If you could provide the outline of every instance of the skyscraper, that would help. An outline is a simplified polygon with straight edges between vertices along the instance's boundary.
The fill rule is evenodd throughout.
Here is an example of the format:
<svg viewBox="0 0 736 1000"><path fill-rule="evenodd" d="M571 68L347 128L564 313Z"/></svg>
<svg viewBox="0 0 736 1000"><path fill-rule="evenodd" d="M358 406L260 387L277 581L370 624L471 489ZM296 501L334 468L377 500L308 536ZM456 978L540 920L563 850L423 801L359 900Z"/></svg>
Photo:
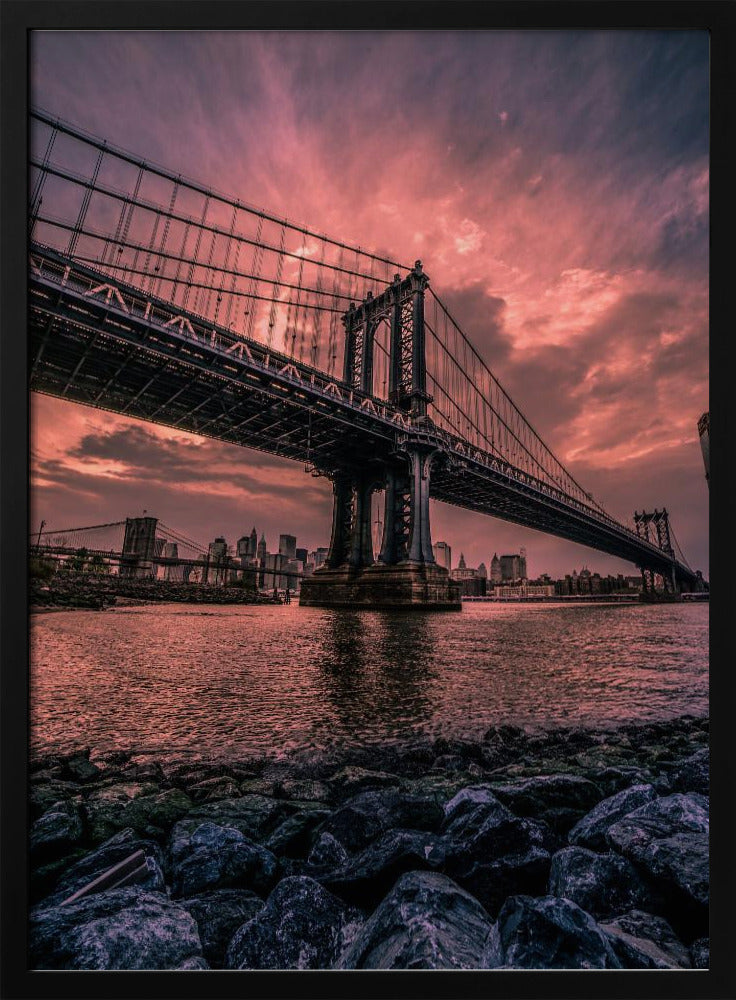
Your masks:
<svg viewBox="0 0 736 1000"><path fill-rule="evenodd" d="M294 560L296 557L296 537L288 534L282 534L279 538L279 554L286 557L289 560Z"/></svg>
<svg viewBox="0 0 736 1000"><path fill-rule="evenodd" d="M490 578L491 584L500 584L502 580L501 563L495 551L491 563Z"/></svg>
<svg viewBox="0 0 736 1000"><path fill-rule="evenodd" d="M445 541L439 541L433 545L433 551L436 563L449 571L452 569L451 558L451 548Z"/></svg>

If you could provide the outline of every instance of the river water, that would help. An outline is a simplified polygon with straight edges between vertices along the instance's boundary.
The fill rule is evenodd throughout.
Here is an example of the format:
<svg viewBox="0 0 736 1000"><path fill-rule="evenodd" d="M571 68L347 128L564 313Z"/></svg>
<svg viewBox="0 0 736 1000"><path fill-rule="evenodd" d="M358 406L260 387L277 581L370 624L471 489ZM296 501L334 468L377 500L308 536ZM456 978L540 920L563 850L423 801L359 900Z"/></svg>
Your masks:
<svg viewBox="0 0 736 1000"><path fill-rule="evenodd" d="M480 737L492 723L512 723L532 730L579 724L607 727L625 721L663 720L687 713L701 715L708 712L708 606L703 604L649 605L477 604L466 604L461 613L348 612L286 606L227 606L153 605L96 612L74 611L34 615L31 627L31 739L34 753L63 752L90 745L97 753L119 748L162 758L235 759L262 753L275 757L297 749L360 746L426 737Z"/></svg>

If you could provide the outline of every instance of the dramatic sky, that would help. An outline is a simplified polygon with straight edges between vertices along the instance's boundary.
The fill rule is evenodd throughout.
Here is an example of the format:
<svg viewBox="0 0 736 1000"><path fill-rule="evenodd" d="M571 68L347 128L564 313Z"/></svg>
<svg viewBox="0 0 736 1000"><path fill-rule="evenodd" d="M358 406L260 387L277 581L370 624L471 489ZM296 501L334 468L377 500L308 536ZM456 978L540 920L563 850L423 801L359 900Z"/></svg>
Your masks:
<svg viewBox="0 0 736 1000"><path fill-rule="evenodd" d="M626 521L636 509L667 505L680 543L692 566L708 572L707 494L696 424L708 403L708 42L705 32L197 32L33 33L32 102L104 138L237 197L361 246L390 249L399 261L421 258L434 286L531 423L578 480L615 516ZM328 542L331 511L329 482L307 476L300 465L35 394L32 399L33 517L54 529L117 520L146 510L203 542L223 533L231 543L255 524L274 550L280 532L292 532L308 548ZM496 520L433 503L432 540L445 539L471 566L526 544L530 573L564 574L585 564L602 572L635 572L633 567L599 553Z"/></svg>

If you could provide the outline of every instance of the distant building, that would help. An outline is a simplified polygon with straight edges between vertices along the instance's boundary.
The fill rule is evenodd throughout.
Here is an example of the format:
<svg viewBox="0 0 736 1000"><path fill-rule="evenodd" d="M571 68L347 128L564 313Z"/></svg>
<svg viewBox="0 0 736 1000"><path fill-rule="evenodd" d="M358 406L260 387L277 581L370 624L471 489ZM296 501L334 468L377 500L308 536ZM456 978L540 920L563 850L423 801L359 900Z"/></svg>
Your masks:
<svg viewBox="0 0 736 1000"><path fill-rule="evenodd" d="M208 551L208 563L207 574L205 582L221 585L225 582L226 570L228 562L228 546L225 538L221 536L217 536L214 541L209 544Z"/></svg>
<svg viewBox="0 0 736 1000"><path fill-rule="evenodd" d="M439 541L433 545L433 553L437 564L445 568L450 572L452 568L451 548L445 541Z"/></svg>
<svg viewBox="0 0 736 1000"><path fill-rule="evenodd" d="M705 469L705 478L709 485L710 462L709 447L709 434L710 430L709 411L703 414L698 422L698 428Z"/></svg>
<svg viewBox="0 0 736 1000"><path fill-rule="evenodd" d="M482 576L477 568L468 568L462 553L456 569L450 571L450 575L452 579L460 584L460 588L461 596L475 597L476 596L485 596L487 583L485 575L485 568Z"/></svg>
<svg viewBox="0 0 736 1000"><path fill-rule="evenodd" d="M498 598L513 599L538 598L553 597L555 594L555 586L551 584L521 584L517 585L504 585L493 587L493 595Z"/></svg>
<svg viewBox="0 0 736 1000"><path fill-rule="evenodd" d="M329 551L328 547L319 547L313 552L314 560L314 567L316 569L323 565L326 561Z"/></svg>
<svg viewBox="0 0 736 1000"><path fill-rule="evenodd" d="M167 565L163 567L163 578L167 581L184 581L184 567L181 565L175 566ZM175 542L165 542L162 549L161 556L167 559L178 559L178 544Z"/></svg>
<svg viewBox="0 0 736 1000"><path fill-rule="evenodd" d="M519 554L515 554L501 555L500 560L501 582L514 584L522 581L526 579L526 554L523 548Z"/></svg>
<svg viewBox="0 0 736 1000"><path fill-rule="evenodd" d="M288 534L282 534L279 538L279 554L283 556L288 560L292 560L296 559L296 537Z"/></svg>
<svg viewBox="0 0 736 1000"><path fill-rule="evenodd" d="M265 536L262 532L261 538L258 544L257 549L257 557L259 561L260 565L264 566L267 554L267 546Z"/></svg>
<svg viewBox="0 0 736 1000"><path fill-rule="evenodd" d="M495 552L493 558L491 561L490 580L492 584L500 584L502 580L501 562Z"/></svg>
<svg viewBox="0 0 736 1000"><path fill-rule="evenodd" d="M295 558L302 563L306 564L308 557L308 550L305 548L296 548L295 553Z"/></svg>

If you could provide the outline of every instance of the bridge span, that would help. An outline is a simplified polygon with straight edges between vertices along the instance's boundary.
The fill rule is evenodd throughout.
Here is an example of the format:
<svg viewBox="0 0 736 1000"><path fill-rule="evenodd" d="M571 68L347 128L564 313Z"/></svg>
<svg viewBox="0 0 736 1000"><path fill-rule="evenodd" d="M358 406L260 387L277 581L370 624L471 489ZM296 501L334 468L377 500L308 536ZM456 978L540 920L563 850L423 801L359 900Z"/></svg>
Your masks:
<svg viewBox="0 0 736 1000"><path fill-rule="evenodd" d="M459 608L459 593L432 555L429 498L548 532L635 563L651 588L656 575L670 589L690 589L697 577L676 547L665 510L636 516L635 531L613 518L564 468L515 406L434 292L419 262L410 268L294 226L180 179L40 113L35 118L50 132L44 156L31 156L36 180L32 204L29 279L30 386L33 390L303 462L313 474L331 478L335 498L328 564L303 587L302 604L415 604ZM54 137L60 133L98 152L95 165L88 177L52 160ZM135 167L132 186L125 194L102 181L101 166L106 156ZM384 491L384 532L379 554L372 551L370 518L371 494ZM149 174L170 184L172 193L155 203L140 193ZM205 203L199 217L175 210L176 199L186 187ZM208 215L214 203L233 209L229 228ZM102 226L103 206L119 206L117 229ZM280 238L266 240L263 219L280 231ZM52 212L48 208L52 183L61 180ZM250 265L237 264L243 246L251 252ZM286 237L294 229L301 235L295 250ZM172 232L184 233L173 253ZM256 227L237 225L242 216Z"/></svg>

